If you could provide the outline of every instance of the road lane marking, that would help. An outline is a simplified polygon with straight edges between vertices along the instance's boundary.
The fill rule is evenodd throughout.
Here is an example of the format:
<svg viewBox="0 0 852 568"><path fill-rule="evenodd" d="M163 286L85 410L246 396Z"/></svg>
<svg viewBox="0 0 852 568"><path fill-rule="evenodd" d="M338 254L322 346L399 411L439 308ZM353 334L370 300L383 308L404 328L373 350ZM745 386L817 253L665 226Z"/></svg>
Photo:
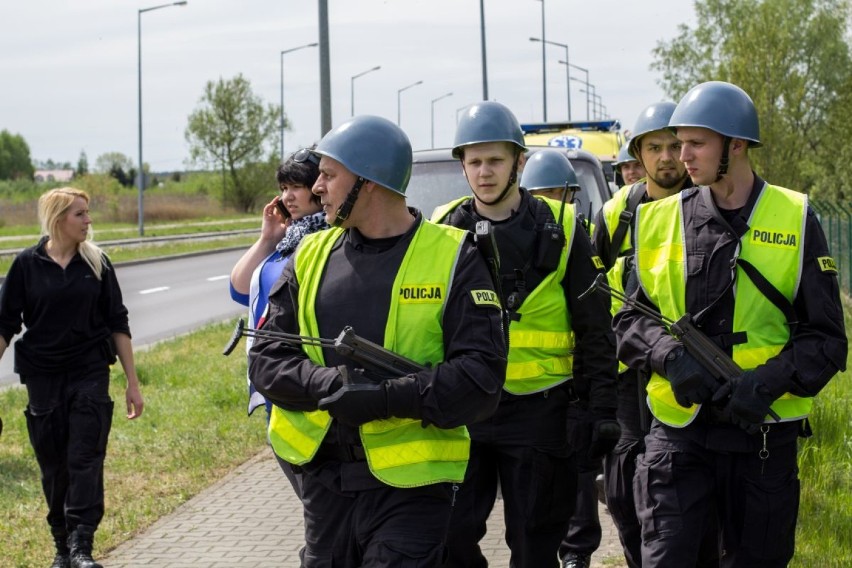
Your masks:
<svg viewBox="0 0 852 568"><path fill-rule="evenodd" d="M169 286L160 286L162 287L157 287L144 290L142 290L138 293L141 295L145 295L148 294L161 292L169 290Z"/></svg>
<svg viewBox="0 0 852 568"><path fill-rule="evenodd" d="M210 277L209 276L206 280L211 282L226 279L227 279L231 276L226 274L227 275L222 275Z"/></svg>

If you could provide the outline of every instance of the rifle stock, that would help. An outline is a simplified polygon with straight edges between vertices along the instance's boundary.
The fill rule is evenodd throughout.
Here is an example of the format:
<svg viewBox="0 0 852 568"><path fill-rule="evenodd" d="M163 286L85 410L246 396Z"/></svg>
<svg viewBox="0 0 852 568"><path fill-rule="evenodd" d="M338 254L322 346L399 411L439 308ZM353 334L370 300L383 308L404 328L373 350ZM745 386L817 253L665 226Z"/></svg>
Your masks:
<svg viewBox="0 0 852 568"><path fill-rule="evenodd" d="M384 378L395 378L414 373L428 368L357 335L351 326L346 326L335 340L291 334L270 330L247 328L242 318L237 322L234 332L223 350L223 355L230 355L242 336L277 340L289 346L296 347L307 345L331 348L365 370L377 374Z"/></svg>

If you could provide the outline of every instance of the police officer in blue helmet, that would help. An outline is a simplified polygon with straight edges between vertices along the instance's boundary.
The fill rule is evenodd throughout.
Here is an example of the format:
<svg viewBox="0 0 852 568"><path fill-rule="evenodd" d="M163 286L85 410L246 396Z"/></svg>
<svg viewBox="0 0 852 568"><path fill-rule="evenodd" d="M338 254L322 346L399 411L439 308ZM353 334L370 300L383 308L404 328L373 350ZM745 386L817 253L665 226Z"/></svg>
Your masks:
<svg viewBox="0 0 852 568"><path fill-rule="evenodd" d="M415 561L422 566L438 566L444 550L455 486L463 480L469 457L470 440L466 425L490 416L497 404L505 375L506 353L501 311L487 265L467 232L425 221L420 212L406 206L405 195L412 164L411 146L405 133L385 118L359 115L327 133L314 151L320 156L319 175L314 187L332 228L305 236L269 296L269 308L264 330L335 339L346 326L368 340L419 364L423 370L402 375L365 369L329 344L288 347L277 339L257 338L251 349L249 375L256 389L275 405L270 417L269 439L277 455L301 469L306 543L302 557L303 568L352 567L400 567Z"/></svg>
<svg viewBox="0 0 852 568"><path fill-rule="evenodd" d="M646 400L653 418L644 453L636 462L636 507L642 527L641 561L650 566L693 566L708 519L717 514L722 566L786 567L794 555L800 488L796 438L812 434L808 418L814 398L837 372L845 369L848 349L836 270L821 227L805 194L766 182L751 168L750 151L761 145L757 108L745 90L730 83L710 80L687 91L668 120L681 145L680 158L695 185L675 196L639 206L634 224L636 299L674 320L691 313L694 325L725 350L741 371L723 379L704 367L666 327L635 306L625 306L614 318L620 360L649 374Z"/></svg>
<svg viewBox="0 0 852 568"><path fill-rule="evenodd" d="M636 157L632 156L629 150L630 142L629 140L622 145L613 166L620 179L621 183L618 183L619 187L625 185L631 185L637 182L646 175L645 169L641 163Z"/></svg>
<svg viewBox="0 0 852 568"><path fill-rule="evenodd" d="M535 196L539 196L561 201L565 198L567 202L572 202L565 190L573 193L580 190L580 185L573 167L564 150L548 149L540 149L528 159L523 171L520 185Z"/></svg>
<svg viewBox="0 0 852 568"><path fill-rule="evenodd" d="M437 208L432 218L471 231L486 222L492 225L499 255L502 303L509 313L509 361L500 403L493 416L469 426L472 442L470 463L457 497L449 535L447 567L484 566L486 562L479 545L500 486L505 510L506 540L511 550L511 565L517 568L555 568L558 564L557 551L574 508L577 474L574 450L569 443L566 425L569 405L580 399L589 409L589 421L582 425L589 453L598 458L615 444L619 435L615 414L615 359L606 298L600 297L589 303L577 301L577 295L599 275L591 244L570 203L534 197L518 183L527 166L523 133L513 113L501 103L486 101L469 106L459 120L453 149L473 194ZM536 164L554 155L541 149L530 158ZM565 168L557 187L570 180ZM529 177L531 186L539 183Z"/></svg>

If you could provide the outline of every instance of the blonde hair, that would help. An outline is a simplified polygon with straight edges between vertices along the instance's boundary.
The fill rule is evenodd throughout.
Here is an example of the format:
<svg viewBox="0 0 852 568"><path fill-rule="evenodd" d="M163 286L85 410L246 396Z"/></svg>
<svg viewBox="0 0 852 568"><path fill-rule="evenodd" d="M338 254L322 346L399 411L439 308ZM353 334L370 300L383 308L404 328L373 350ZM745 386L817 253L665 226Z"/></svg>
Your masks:
<svg viewBox="0 0 852 568"><path fill-rule="evenodd" d="M52 240L57 240L58 234L58 226L67 214L75 198L81 198L88 204L90 200L89 195L84 191L69 187L63 187L51 190L41 195L38 201L38 216L41 226L41 233L48 236ZM104 266L104 252L92 242L93 232L90 225L86 240L78 245L78 251L83 259L89 266L98 280L100 280Z"/></svg>

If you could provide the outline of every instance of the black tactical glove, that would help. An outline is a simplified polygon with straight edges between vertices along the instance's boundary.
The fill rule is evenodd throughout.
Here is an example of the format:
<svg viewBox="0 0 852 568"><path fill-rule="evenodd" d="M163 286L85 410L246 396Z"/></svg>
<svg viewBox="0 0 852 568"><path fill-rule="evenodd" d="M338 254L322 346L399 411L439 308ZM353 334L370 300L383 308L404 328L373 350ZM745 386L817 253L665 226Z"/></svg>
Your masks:
<svg viewBox="0 0 852 568"><path fill-rule="evenodd" d="M410 418L420 418L420 400L418 384L414 376L406 376L393 379L382 379L360 368L351 369L341 366L340 370L343 384L339 389L320 400L318 405L320 409L329 411L333 417L350 426L359 426L367 422L391 417Z"/></svg>
<svg viewBox="0 0 852 568"><path fill-rule="evenodd" d="M592 424L591 439L588 452L588 457L593 460L599 459L613 450L621 436L621 429L617 421L611 418L596 419Z"/></svg>
<svg viewBox="0 0 852 568"><path fill-rule="evenodd" d="M680 345L667 355L665 363L665 374L671 384L675 398L679 405L688 408L693 404L698 404L709 401L719 387L718 381L691 355Z"/></svg>
<svg viewBox="0 0 852 568"><path fill-rule="evenodd" d="M754 372L748 370L734 380L730 400L723 411L723 415L728 418L734 424L751 434L756 434L767 416L770 406L775 399L765 384L759 380Z"/></svg>
<svg viewBox="0 0 852 568"><path fill-rule="evenodd" d="M356 427L374 420L388 418L387 391L385 384L366 383L358 384L349 383L343 386L333 394L320 400L318 404L319 409L328 411L332 417L349 426Z"/></svg>

